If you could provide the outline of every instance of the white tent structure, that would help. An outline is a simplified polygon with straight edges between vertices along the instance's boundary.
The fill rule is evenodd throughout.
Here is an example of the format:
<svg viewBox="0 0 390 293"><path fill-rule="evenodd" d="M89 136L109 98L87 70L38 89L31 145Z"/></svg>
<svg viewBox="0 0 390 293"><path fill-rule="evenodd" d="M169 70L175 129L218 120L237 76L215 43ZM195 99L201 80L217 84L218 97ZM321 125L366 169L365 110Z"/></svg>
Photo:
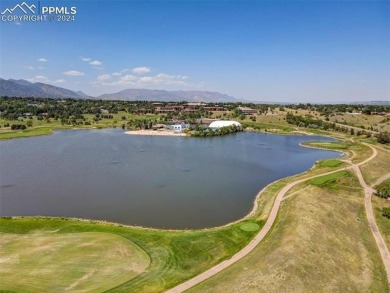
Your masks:
<svg viewBox="0 0 390 293"><path fill-rule="evenodd" d="M241 127L241 125L240 123L236 121L218 120L217 121L213 121L209 126L209 128L218 128L230 126L234 125L238 127Z"/></svg>

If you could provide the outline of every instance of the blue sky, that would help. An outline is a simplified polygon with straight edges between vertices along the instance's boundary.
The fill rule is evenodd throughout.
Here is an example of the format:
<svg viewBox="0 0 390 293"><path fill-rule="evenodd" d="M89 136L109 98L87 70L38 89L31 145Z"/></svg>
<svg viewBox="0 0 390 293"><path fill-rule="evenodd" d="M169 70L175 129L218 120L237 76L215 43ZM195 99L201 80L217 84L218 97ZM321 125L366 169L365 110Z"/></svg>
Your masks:
<svg viewBox="0 0 390 293"><path fill-rule="evenodd" d="M76 21L70 22L20 22L0 22L0 77L5 78L23 79L45 82L93 95L114 92L127 88L138 88L184 90L204 90L217 91L248 100L288 102L336 102L386 100L390 99L390 1L384 1L91 1L46 1L40 5L77 7ZM0 5L1 11L22 1L2 1ZM39 2L25 0L28 5Z"/></svg>

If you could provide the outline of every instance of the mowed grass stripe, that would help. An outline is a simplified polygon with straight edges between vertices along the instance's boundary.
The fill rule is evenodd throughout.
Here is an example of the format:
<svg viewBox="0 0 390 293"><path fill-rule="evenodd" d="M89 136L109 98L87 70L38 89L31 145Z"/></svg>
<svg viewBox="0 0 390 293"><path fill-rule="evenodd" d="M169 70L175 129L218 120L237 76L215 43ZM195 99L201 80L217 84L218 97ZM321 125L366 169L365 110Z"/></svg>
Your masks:
<svg viewBox="0 0 390 293"><path fill-rule="evenodd" d="M339 172L338 172L315 178L309 180L309 184L319 186L325 186L323 185L334 183L336 180L349 174L349 172L347 171L341 171Z"/></svg>
<svg viewBox="0 0 390 293"><path fill-rule="evenodd" d="M48 232L22 234L0 233L0 272L1 282L0 289L5 290L36 292L100 292L111 288L129 280L145 271L150 263L150 258L143 250L130 241L114 234L97 232L73 233L60 234Z"/></svg>
<svg viewBox="0 0 390 293"><path fill-rule="evenodd" d="M116 236L120 236L136 244L149 255L151 262L148 268L138 276L131 275L121 283L110 283L106 290L110 292L161 292L197 274L230 257L247 244L258 231L244 231L239 227L245 223L257 223L260 228L264 225L263 221L248 220L224 227L192 231L188 230L174 231L146 229L116 225L101 222L83 221L72 219L27 217L23 218L0 218L0 232L14 234L16 239L25 235L50 232L54 234L63 235L86 232L102 232ZM46 271L46 278L55 280L59 274L54 270ZM30 269L39 269L43 266L37 262ZM80 250L78 255L81 259L85 253ZM6 277L0 272L0 280ZM5 257L8 257L14 253L6 253ZM15 283L23 283L14 278ZM31 291L30 287L26 286L25 290ZM38 283L46 282L42 279ZM68 286L72 283L69 279ZM107 253L102 250L101 254ZM0 290L5 288L0 286Z"/></svg>

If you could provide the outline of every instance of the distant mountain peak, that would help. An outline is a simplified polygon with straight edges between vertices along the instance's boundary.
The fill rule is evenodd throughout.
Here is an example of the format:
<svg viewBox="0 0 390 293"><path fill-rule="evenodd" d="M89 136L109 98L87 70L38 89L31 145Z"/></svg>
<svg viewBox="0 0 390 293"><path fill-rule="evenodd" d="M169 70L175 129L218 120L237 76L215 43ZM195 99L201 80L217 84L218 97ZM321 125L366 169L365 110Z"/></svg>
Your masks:
<svg viewBox="0 0 390 293"><path fill-rule="evenodd" d="M32 83L22 79L17 80L13 79L6 80L4 79L0 79L0 96L19 97L31 97L54 98L87 98L88 96L63 88L39 82L35 83Z"/></svg>
<svg viewBox="0 0 390 293"><path fill-rule="evenodd" d="M221 102L239 102L239 100L231 96L217 92L207 91L198 91L192 90L188 91L180 90L170 91L166 90L146 89L125 89L118 92L98 96L97 99L112 100L123 100L132 101L136 100L155 101L166 101L177 102L181 101L194 102L212 102L216 103ZM67 89L40 82L32 83L28 81L21 79L18 80L14 79L5 80L0 78L0 96L19 97L31 97L54 98L71 98L80 99L93 98L80 91L74 91Z"/></svg>

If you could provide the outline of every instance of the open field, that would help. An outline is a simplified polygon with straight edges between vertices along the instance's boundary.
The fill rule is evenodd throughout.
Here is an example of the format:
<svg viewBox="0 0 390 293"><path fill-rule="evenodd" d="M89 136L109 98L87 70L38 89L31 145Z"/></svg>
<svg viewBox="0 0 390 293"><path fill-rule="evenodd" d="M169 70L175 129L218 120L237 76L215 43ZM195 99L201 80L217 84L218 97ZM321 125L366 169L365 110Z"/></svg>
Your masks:
<svg viewBox="0 0 390 293"><path fill-rule="evenodd" d="M360 114L356 115L348 113L340 113L329 117L329 122L335 122L361 128L364 127L365 129L372 128L378 131L390 131L390 121L389 117L387 117L376 115L370 115Z"/></svg>
<svg viewBox="0 0 390 293"><path fill-rule="evenodd" d="M100 222L93 222L54 218L18 218L10 219L2 218L0 222L0 236L1 250L0 255L2 260L11 260L16 255L29 255L23 263L17 263L13 260L10 270L0 267L0 280L8 279L9 283L0 282L0 290L11 289L15 290L22 287L26 290L37 292L43 292L39 288L44 289L48 280L52 280L64 288L81 279L105 260L107 267L100 274L92 273L76 285L86 289L88 284L96 284L96 291L107 283L106 289L116 285L114 292L160 292L201 272L239 251L257 232L253 225L263 226L262 222L245 221L226 227L193 231L175 231L144 229L107 224ZM66 276L61 282L57 282L58 272L55 268L70 269L61 262L65 260L80 268ZM101 277L112 272L118 272L118 279L107 280ZM91 246L91 252L87 245L84 251L76 248L95 241L97 246ZM136 258L129 250L134 248L134 244L140 248ZM144 258L145 253L150 259L150 264L146 271L142 272L149 260ZM59 253L64 253L63 257L54 253L45 254L53 249ZM17 281L17 276L21 277L25 272L24 281ZM113 257L116 251L118 256L111 261L104 259ZM122 255L119 246L127 249ZM43 249L37 249L42 243L46 243ZM26 270L17 271L26 265ZM48 265L52 265L52 269L45 269ZM32 261L40 259L44 255L43 261ZM107 247L104 240L113 239L107 242ZM31 273L36 271L39 277ZM65 241L64 245L55 246ZM88 287L88 292L94 288ZM135 266L134 260L140 267Z"/></svg>
<svg viewBox="0 0 390 293"><path fill-rule="evenodd" d="M354 163L360 163L366 159L372 154L372 150L367 146L363 144L349 141L340 141L336 142L315 142L303 143L304 146L313 147L332 150L338 150L347 153Z"/></svg>
<svg viewBox="0 0 390 293"><path fill-rule="evenodd" d="M0 238L0 263L1 289L19 292L26 290L30 292L64 292L68 291L87 292L99 292L109 289L137 276L146 270L150 263L149 256L141 249L130 241L117 235L99 232L75 233L67 233L61 234L48 232L29 233L21 235L8 233L1 233Z"/></svg>
<svg viewBox="0 0 390 293"><path fill-rule="evenodd" d="M378 196L373 196L372 199L372 203L375 216L377 224L382 235L388 247L390 247L390 219L386 218L387 217L382 216L382 209L386 207L390 209L390 200L377 197Z"/></svg>
<svg viewBox="0 0 390 293"><path fill-rule="evenodd" d="M321 187L313 186L305 183L298 191L291 190L294 194L283 202L277 221L268 237L261 243L246 257L210 279L193 288L188 292L388 292L386 277L377 248L367 224L363 203L363 194L355 177L349 172L338 178L331 186Z"/></svg>
<svg viewBox="0 0 390 293"><path fill-rule="evenodd" d="M374 182L382 176L389 172L390 172L390 152L379 148L375 148L377 149L377 156L372 160L365 164L360 167L365 180L369 185L373 184Z"/></svg>

